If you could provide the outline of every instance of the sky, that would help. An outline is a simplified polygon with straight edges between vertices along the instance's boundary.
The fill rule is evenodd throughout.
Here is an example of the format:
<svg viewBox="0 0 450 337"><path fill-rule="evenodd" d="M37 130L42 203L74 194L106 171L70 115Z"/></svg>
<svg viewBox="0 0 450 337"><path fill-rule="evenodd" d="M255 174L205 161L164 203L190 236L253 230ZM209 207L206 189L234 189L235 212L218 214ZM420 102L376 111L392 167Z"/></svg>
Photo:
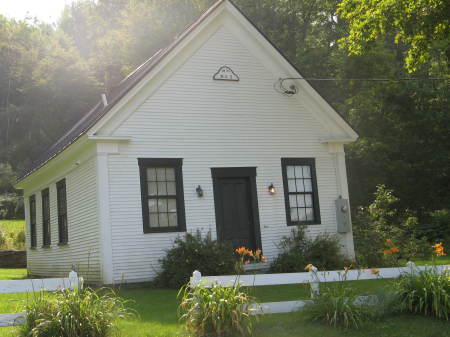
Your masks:
<svg viewBox="0 0 450 337"><path fill-rule="evenodd" d="M28 16L35 17L42 21L49 23L53 23L57 22L66 3L69 4L75 0L0 0L0 14L4 15L11 18L19 19L23 19Z"/></svg>

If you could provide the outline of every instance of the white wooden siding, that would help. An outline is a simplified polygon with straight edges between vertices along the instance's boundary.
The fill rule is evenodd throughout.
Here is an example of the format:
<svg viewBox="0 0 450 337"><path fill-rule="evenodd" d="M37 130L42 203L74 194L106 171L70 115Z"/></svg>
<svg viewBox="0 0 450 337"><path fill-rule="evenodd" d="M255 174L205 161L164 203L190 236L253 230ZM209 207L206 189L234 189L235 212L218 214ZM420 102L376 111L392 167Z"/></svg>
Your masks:
<svg viewBox="0 0 450 337"><path fill-rule="evenodd" d="M100 282L99 233L97 214L96 173L96 158L92 157L69 172L64 176L53 176L51 180L42 184L37 190L25 190L26 219L27 257L28 270L29 274L37 276L65 277L70 272L72 264L76 265L79 275L92 282ZM68 228L69 242L67 246L59 246L56 186L56 182L63 178L66 178ZM42 248L43 237L42 232L42 207L41 190L48 187L50 192L50 210L51 248ZM28 196L36 194L37 249L30 249L29 216L29 209Z"/></svg>
<svg viewBox="0 0 450 337"><path fill-rule="evenodd" d="M294 97L288 98L274 91L273 84L283 74L268 68L262 60L265 55L255 55L233 31L237 29L224 22L223 26L191 57L111 135L116 136L132 137L130 143L121 145L120 154L109 156L110 201L114 275L115 282L150 280L158 269L158 261L173 244L175 237L183 233L143 234L138 163L136 158L184 158L183 173L187 230L191 232L199 231L216 233L213 191L210 167L234 167L257 166L257 189L263 251L270 261L278 252L276 245L282 237L289 234L292 228L286 226L286 218L281 167L281 157L316 157L318 185L322 225L309 226L310 235L326 232L336 233L336 226L334 202L338 195L334 157L320 140L330 136L313 112ZM223 64L231 67L240 78L240 82L213 81L212 76ZM268 195L267 188L273 182L278 192L274 195ZM199 184L204 190L204 198L198 198L195 190Z"/></svg>

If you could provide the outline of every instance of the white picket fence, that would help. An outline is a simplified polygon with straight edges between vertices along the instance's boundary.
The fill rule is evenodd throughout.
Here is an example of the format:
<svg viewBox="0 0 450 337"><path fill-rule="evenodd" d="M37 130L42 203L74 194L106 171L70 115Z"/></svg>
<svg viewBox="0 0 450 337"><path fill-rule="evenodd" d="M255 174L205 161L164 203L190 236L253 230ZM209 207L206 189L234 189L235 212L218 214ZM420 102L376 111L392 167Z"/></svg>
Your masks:
<svg viewBox="0 0 450 337"><path fill-rule="evenodd" d="M8 280L0 281L0 294L5 293L30 293L42 291L53 291L65 289L70 289L81 288L83 284L83 278L78 276L75 271L71 271L68 278L58 278L38 279ZM25 313L16 313L12 314L0 314L0 327L23 325L25 317Z"/></svg>
<svg viewBox="0 0 450 337"><path fill-rule="evenodd" d="M190 284L194 287L201 284L207 287L217 284L224 286L232 286L237 283L243 286L262 286L277 285L300 284L310 284L311 288L311 298L320 291L320 282L350 281L378 279L388 279L397 278L403 274L410 273L416 273L430 269L434 269L440 273L450 269L450 265L434 266L417 266L412 262L407 262L406 267L390 268L379 268L375 273L373 269L347 270L347 272L341 271L317 271L317 268L313 266L309 272L295 273L266 274L244 275L204 276L198 271L194 271L193 275L190 279ZM255 313L284 313L296 311L305 305L310 301L286 301L282 302L271 302L263 303L257 308L255 308ZM371 296L360 296L359 301L371 301Z"/></svg>

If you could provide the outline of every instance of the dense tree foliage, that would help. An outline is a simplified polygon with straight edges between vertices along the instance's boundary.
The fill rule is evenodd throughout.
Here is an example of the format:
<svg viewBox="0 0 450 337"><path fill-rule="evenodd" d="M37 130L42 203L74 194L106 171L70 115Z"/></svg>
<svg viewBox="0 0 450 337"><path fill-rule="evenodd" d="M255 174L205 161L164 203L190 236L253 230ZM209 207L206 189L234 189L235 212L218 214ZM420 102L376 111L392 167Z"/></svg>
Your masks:
<svg viewBox="0 0 450 337"><path fill-rule="evenodd" d="M449 42L448 37L448 2L437 0L403 1L305 0L235 0L235 2L300 70L306 78L335 78L339 81L311 81L312 85L340 112L347 118L361 136L358 142L347 147L350 187L353 205L368 205L376 185L383 184L394 189L400 200L398 207L411 209L421 213L447 207L450 203L450 115L448 110L450 94L449 81L362 81L345 79L397 78L412 76L420 78L449 76L448 65ZM0 163L17 173L84 114L101 93L112 88L125 76L159 49L163 47L215 1L211 0L80 0L66 7L59 22L54 26L32 21L17 21L0 16Z"/></svg>
<svg viewBox="0 0 450 337"><path fill-rule="evenodd" d="M373 42L380 38L385 38L389 33L397 44L402 43L407 45L406 62L406 68L411 72L417 70L419 66L425 64L431 60L439 60L444 62L448 65L450 61L450 2L446 0L343 0L340 6L339 14L349 21L349 34L340 41L353 54L361 54Z"/></svg>

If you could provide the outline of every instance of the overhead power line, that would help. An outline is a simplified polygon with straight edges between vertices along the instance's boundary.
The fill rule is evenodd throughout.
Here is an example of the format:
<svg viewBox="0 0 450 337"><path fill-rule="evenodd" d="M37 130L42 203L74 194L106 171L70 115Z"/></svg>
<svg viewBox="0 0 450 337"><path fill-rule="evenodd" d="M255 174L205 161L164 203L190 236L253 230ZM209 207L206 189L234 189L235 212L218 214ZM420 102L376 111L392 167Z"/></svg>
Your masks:
<svg viewBox="0 0 450 337"><path fill-rule="evenodd" d="M280 78L274 85L274 89L284 95L289 96L294 95L298 93L298 88L293 84L291 84L288 89L284 86L284 82L287 81L304 80L309 82L312 81L329 81L327 82L336 81L340 81L338 82L347 81L356 81L363 82L361 81L370 82L392 82L413 81L417 82L422 81L450 81L450 77L434 77L412 78L316 78L294 77L290 77L286 78Z"/></svg>

